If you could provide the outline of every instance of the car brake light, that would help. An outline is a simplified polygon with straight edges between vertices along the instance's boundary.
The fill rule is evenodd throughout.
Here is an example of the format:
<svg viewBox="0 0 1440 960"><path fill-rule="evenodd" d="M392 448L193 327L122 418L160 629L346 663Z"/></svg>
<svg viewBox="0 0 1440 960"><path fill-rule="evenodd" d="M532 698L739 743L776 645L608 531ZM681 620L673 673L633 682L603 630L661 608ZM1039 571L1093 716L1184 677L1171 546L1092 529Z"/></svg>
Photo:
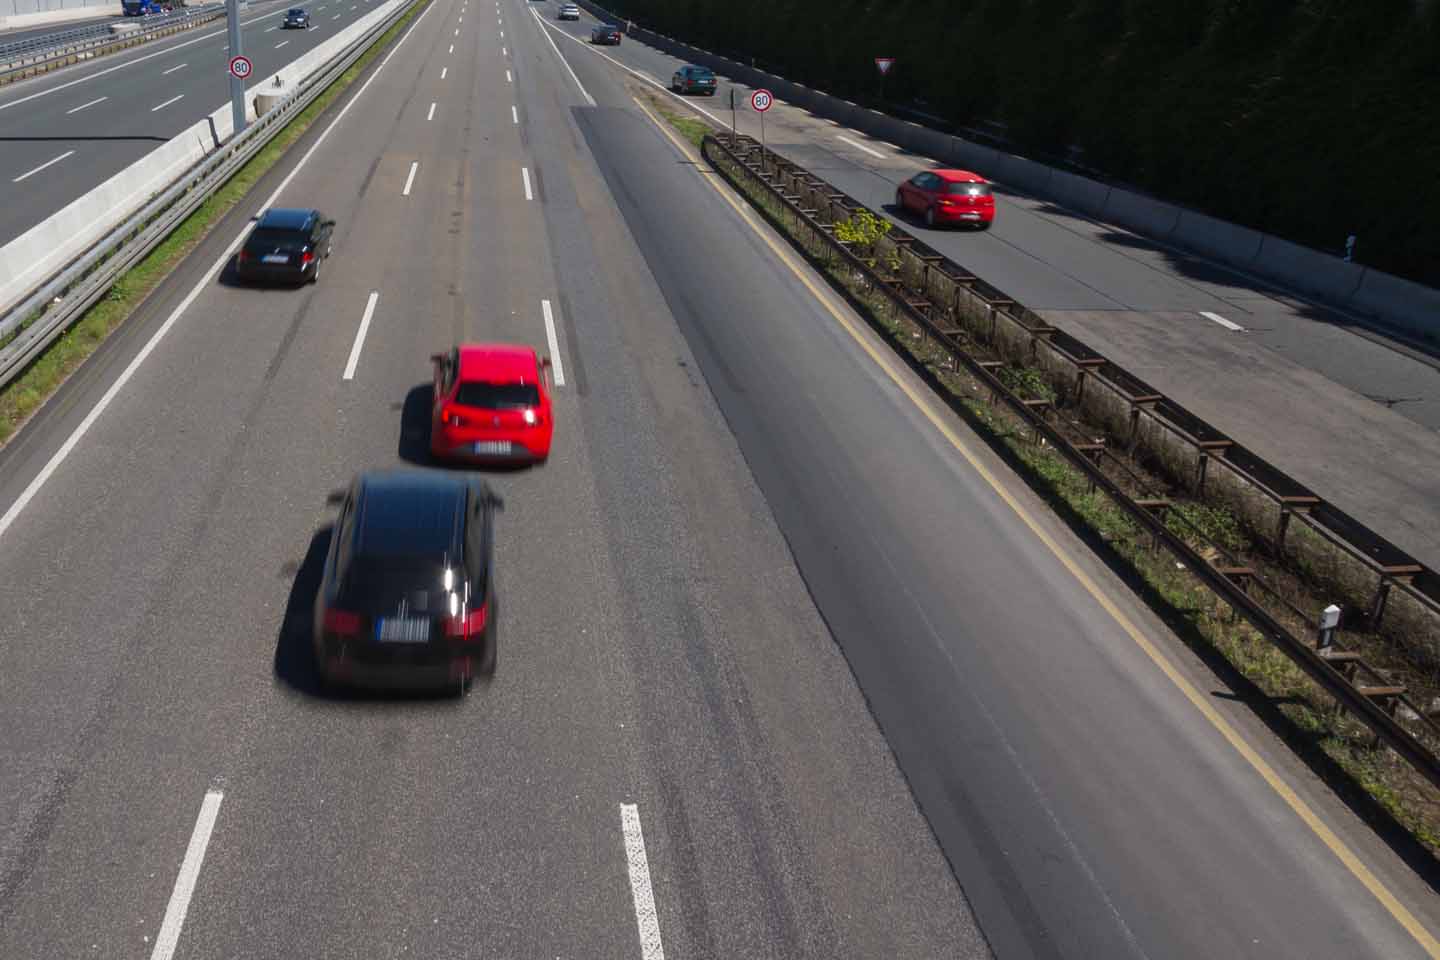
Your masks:
<svg viewBox="0 0 1440 960"><path fill-rule="evenodd" d="M448 638L467 641L480 639L486 625L488 609L488 605L483 605L477 609L470 611L467 615L450 617L445 618L445 633Z"/></svg>
<svg viewBox="0 0 1440 960"><path fill-rule="evenodd" d="M239 251L237 260L240 262L244 262L249 259L249 255L247 251L243 248Z"/></svg>
<svg viewBox="0 0 1440 960"><path fill-rule="evenodd" d="M302 255L302 265L310 263L314 258L314 253L306 251Z"/></svg>
<svg viewBox="0 0 1440 960"><path fill-rule="evenodd" d="M326 632L339 635L352 636L359 632L360 618L358 614L349 611L330 609L325 612L323 623Z"/></svg>

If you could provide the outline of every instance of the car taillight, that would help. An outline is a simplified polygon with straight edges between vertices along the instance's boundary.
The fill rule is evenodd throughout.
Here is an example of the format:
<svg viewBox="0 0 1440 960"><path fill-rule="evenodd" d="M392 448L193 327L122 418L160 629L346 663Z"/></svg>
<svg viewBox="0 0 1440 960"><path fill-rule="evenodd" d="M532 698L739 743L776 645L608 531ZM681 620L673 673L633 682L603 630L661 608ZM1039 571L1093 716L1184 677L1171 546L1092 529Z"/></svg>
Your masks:
<svg viewBox="0 0 1440 960"><path fill-rule="evenodd" d="M242 248L239 252L237 258L238 262L244 262L249 259L249 255L247 251Z"/></svg>
<svg viewBox="0 0 1440 960"><path fill-rule="evenodd" d="M485 629L489 604L485 604L463 616L446 617L445 622L445 633L448 638L466 641L479 640Z"/></svg>
<svg viewBox="0 0 1440 960"><path fill-rule="evenodd" d="M466 421L455 409L448 407L442 408L442 422L456 427L465 425Z"/></svg>
<svg viewBox="0 0 1440 960"><path fill-rule="evenodd" d="M325 612L323 623L326 632L343 636L354 636L359 632L360 618L358 614L349 611L330 609Z"/></svg>
<svg viewBox="0 0 1440 960"><path fill-rule="evenodd" d="M310 263L314 258L314 253L307 251L302 254L301 260L303 265Z"/></svg>

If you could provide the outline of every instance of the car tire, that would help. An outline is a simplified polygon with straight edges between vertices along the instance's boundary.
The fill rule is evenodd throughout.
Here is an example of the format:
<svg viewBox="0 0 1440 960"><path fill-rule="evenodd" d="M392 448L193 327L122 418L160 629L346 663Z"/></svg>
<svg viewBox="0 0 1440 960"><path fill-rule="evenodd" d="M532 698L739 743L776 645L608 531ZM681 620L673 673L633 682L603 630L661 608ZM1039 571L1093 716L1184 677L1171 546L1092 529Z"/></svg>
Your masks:
<svg viewBox="0 0 1440 960"><path fill-rule="evenodd" d="M485 643L485 648L476 667L476 675L488 678L493 677L496 671L498 662L498 605L491 586L490 616Z"/></svg>
<svg viewBox="0 0 1440 960"><path fill-rule="evenodd" d="M977 225L978 229L983 232L990 230L993 221L980 221Z"/></svg>
<svg viewBox="0 0 1440 960"><path fill-rule="evenodd" d="M906 212L906 204L905 206L903 191L897 188L894 199L895 206L898 212L902 213Z"/></svg>
<svg viewBox="0 0 1440 960"><path fill-rule="evenodd" d="M321 264L324 258L319 258L315 260L315 265L309 280L311 284L317 284L320 276Z"/></svg>
<svg viewBox="0 0 1440 960"><path fill-rule="evenodd" d="M925 209L924 219L925 225L930 228L934 228L936 224L934 206L930 206Z"/></svg>

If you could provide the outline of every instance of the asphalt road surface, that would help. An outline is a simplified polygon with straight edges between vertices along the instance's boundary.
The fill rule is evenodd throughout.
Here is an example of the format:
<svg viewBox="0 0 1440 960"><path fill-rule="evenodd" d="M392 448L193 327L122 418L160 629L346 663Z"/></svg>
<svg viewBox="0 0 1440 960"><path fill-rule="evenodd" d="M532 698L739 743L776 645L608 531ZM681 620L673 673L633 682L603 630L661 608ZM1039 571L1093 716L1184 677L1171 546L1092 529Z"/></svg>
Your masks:
<svg viewBox="0 0 1440 960"><path fill-rule="evenodd" d="M861 332L851 335L811 287L642 113L610 65L567 49L574 79L518 0L439 0L0 456L0 957L425 957L1424 957L1394 909L1436 928L1434 893L1307 776L1039 506L945 416ZM556 449L546 468L491 477L507 504L497 519L500 674L463 701L321 697L307 658L310 605L329 531L325 496L363 468L425 464L428 355L462 338L525 341L559 357ZM314 288L258 290L234 286L226 263L250 216L270 199L316 205L339 221L334 256ZM1117 620L1131 621L1182 683L1192 683L1383 889L1384 904L1183 694Z"/></svg>
<svg viewBox="0 0 1440 960"><path fill-rule="evenodd" d="M228 102L227 34L223 19L130 49L0 88L0 246L13 239ZM291 3L257 3L242 12L244 54L252 60L256 80L267 77L372 9L377 0L321 0L299 4L312 10L311 30L281 30L279 25Z"/></svg>

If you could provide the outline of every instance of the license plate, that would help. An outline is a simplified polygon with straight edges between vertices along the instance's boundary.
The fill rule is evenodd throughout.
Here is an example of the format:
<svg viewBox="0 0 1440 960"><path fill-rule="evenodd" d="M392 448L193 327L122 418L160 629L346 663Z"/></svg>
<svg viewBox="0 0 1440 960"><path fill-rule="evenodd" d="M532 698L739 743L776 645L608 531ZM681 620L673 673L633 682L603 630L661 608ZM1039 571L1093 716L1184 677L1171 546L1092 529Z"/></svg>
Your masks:
<svg viewBox="0 0 1440 960"><path fill-rule="evenodd" d="M382 643L403 643L407 644L428 643L430 634L430 620L422 618L381 618L376 625L377 640Z"/></svg>
<svg viewBox="0 0 1440 960"><path fill-rule="evenodd" d="M266 255L262 257L262 262L272 264L287 264L290 256L282 254L273 254L271 255Z"/></svg>
<svg viewBox="0 0 1440 960"><path fill-rule="evenodd" d="M510 441L478 441L473 444L473 452L478 455L509 455L513 449Z"/></svg>

